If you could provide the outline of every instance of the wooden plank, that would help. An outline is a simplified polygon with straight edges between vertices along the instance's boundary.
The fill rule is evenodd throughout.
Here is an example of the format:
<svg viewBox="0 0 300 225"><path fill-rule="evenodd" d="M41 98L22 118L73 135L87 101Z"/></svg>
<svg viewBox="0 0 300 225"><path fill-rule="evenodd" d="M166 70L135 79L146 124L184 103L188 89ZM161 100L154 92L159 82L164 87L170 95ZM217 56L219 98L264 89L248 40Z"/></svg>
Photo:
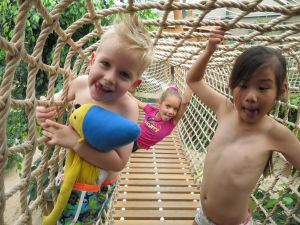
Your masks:
<svg viewBox="0 0 300 225"><path fill-rule="evenodd" d="M146 210L146 209L150 210L162 208L172 210L172 209L176 210L181 209L192 209L196 210L197 207L199 207L199 198L198 201L180 201L180 205L178 202L174 201L160 201L162 202L154 201L146 201L148 200L142 201L128 201L124 202L122 201L118 201L115 206L115 209L125 208L128 209L137 209Z"/></svg>
<svg viewBox="0 0 300 225"><path fill-rule="evenodd" d="M114 216L115 219L118 219L122 217L126 220L127 219L159 219L163 217L164 219L169 220L174 219L179 220L186 219L193 220L196 214L196 210L160 210L162 211L156 210L151 210L153 211L145 210L116 210Z"/></svg>
<svg viewBox="0 0 300 225"><path fill-rule="evenodd" d="M164 220L115 220L114 223L114 225L191 225L193 222L193 220L170 220L172 221Z"/></svg>
<svg viewBox="0 0 300 225"><path fill-rule="evenodd" d="M180 149L174 149L176 148L168 149L164 149L166 148L160 149L153 148L148 150L142 149L135 151L137 152L132 153L132 156L144 154L183 154L183 151Z"/></svg>
<svg viewBox="0 0 300 225"><path fill-rule="evenodd" d="M143 173L147 174L150 173L154 173L156 172L160 174L182 174L184 173L189 174L190 172L188 168L165 168L167 169L163 168L142 168L126 167L123 171L123 172L136 173Z"/></svg>
<svg viewBox="0 0 300 225"><path fill-rule="evenodd" d="M132 153L131 158L147 158L151 157L162 158L184 158L184 155L183 154L176 151L166 154L166 153L163 154L154 152L150 153L145 153L133 154Z"/></svg>
<svg viewBox="0 0 300 225"><path fill-rule="evenodd" d="M120 186L118 189L119 193L123 192L132 193L130 192L139 193L143 193L152 192L157 193L155 192L168 193L189 193L193 192L196 194L200 194L200 190L194 187L178 187L174 186L170 187L158 186L130 186L124 187L126 186Z"/></svg>
<svg viewBox="0 0 300 225"><path fill-rule="evenodd" d="M189 168L188 164L186 163L179 164L175 164L155 163L156 164L150 162L146 163L136 162L129 162L128 164L127 162L127 167L134 168L155 168L153 167L162 168Z"/></svg>
<svg viewBox="0 0 300 225"><path fill-rule="evenodd" d="M130 163L133 162L144 162L148 163L147 162L151 163L155 161L155 162L160 163L158 162L165 163L176 163L185 162L187 161L183 158L179 159L165 159L155 158L155 160L152 158L130 158Z"/></svg>
<svg viewBox="0 0 300 225"><path fill-rule="evenodd" d="M159 159L172 159L170 160L174 159L179 160L184 159L184 156L182 154L178 154L176 153L174 154L143 154L131 156L130 160L132 161L134 159L154 159L152 158Z"/></svg>
<svg viewBox="0 0 300 225"><path fill-rule="evenodd" d="M172 149L175 150L173 149L182 150L180 146L175 146L165 145L167 146L160 145L156 145L154 146L150 149L154 148L152 149Z"/></svg>
<svg viewBox="0 0 300 225"><path fill-rule="evenodd" d="M181 180L148 180L142 179L140 180L121 180L120 185L128 185L128 186L132 185L136 185L145 186L143 185L152 186L160 185L163 186L178 186L189 187L189 185L192 186L197 186L195 185L193 180L185 181L184 182Z"/></svg>
<svg viewBox="0 0 300 225"><path fill-rule="evenodd" d="M182 150L166 149L155 149L147 150L141 149L131 154L131 156L135 156L136 155L148 153L148 154L152 154L154 151L154 153L165 154L174 154L174 152L178 153L183 154L183 151Z"/></svg>
<svg viewBox="0 0 300 225"><path fill-rule="evenodd" d="M198 201L199 197L200 198L199 194L186 194L182 193L170 194L160 193L162 194L150 193L144 193L138 194L134 193L130 193L122 194L124 193L119 193L118 198L123 200L124 199L128 200L126 201L139 200L157 200L161 199L162 201L166 200L171 201L184 201L189 200L194 201L192 200Z"/></svg>
<svg viewBox="0 0 300 225"><path fill-rule="evenodd" d="M181 149L181 145L178 143L173 141L171 142L160 142L152 147L157 148L161 147L160 148L164 147L174 149Z"/></svg>
<svg viewBox="0 0 300 225"><path fill-rule="evenodd" d="M123 180L125 178L130 179L146 179L153 180L157 179L162 180L193 180L193 179L190 175L178 174L132 174L122 173L121 177L122 177Z"/></svg>

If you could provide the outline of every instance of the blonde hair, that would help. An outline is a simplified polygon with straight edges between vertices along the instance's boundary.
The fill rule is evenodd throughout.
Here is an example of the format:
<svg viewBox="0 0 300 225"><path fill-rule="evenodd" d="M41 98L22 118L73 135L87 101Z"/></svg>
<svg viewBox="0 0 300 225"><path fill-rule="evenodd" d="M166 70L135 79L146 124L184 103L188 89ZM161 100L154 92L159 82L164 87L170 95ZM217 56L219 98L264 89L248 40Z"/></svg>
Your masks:
<svg viewBox="0 0 300 225"><path fill-rule="evenodd" d="M182 99L182 98L179 92L178 93L178 88L175 86L169 86L169 88L168 86L166 90L163 90L165 91L161 94L160 101L162 102L170 95L172 95L177 96L180 100L181 103Z"/></svg>
<svg viewBox="0 0 300 225"><path fill-rule="evenodd" d="M112 27L109 28L101 37L100 43L97 49L97 54L105 41L106 40L116 35L128 43L130 49L134 49L141 52L141 58L139 62L140 68L138 72L138 76L140 77L144 71L150 64L152 62L153 54L153 44L149 32L145 29L143 24L136 14L132 15L124 14L118 17L117 17Z"/></svg>

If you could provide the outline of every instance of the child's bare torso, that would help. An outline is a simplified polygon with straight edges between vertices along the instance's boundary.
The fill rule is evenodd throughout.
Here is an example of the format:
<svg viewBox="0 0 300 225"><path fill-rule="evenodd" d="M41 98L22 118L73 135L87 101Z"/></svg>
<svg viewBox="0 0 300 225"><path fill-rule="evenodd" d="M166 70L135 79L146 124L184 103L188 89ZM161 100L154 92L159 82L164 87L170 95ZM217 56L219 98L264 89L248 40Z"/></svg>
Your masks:
<svg viewBox="0 0 300 225"><path fill-rule="evenodd" d="M127 109L129 104L126 102L131 101L133 100L126 95L125 95L119 99L113 102L104 103L95 101L91 96L90 93L87 78L88 80L87 76L86 76L81 79L81 84L77 85L79 86L76 90L75 98L74 100L74 104L78 104L82 105L88 103L93 103L98 105L108 110L112 111L121 115L125 117L129 110ZM119 174L119 172L109 171L107 171L107 176L105 180L110 180L116 178Z"/></svg>
<svg viewBox="0 0 300 225"><path fill-rule="evenodd" d="M249 199L252 191L257 181L263 172L272 150L274 150L273 146L268 135L268 131L274 122L267 116L260 126L251 127L241 126L237 120L238 117L232 112L218 121L218 127L210 144L208 150L205 160L204 173L201 191L201 204L208 218L218 224L236 225L246 220L247 216Z"/></svg>

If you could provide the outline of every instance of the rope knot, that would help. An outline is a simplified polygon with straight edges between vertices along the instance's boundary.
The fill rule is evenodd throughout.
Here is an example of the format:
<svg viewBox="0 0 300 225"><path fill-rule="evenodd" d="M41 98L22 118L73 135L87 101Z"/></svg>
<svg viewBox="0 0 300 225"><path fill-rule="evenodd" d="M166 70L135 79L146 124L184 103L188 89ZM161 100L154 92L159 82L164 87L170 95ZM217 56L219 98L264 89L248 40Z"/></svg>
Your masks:
<svg viewBox="0 0 300 225"><path fill-rule="evenodd" d="M1 110L4 109L7 101L7 97L3 96L1 96L0 99L0 108Z"/></svg>

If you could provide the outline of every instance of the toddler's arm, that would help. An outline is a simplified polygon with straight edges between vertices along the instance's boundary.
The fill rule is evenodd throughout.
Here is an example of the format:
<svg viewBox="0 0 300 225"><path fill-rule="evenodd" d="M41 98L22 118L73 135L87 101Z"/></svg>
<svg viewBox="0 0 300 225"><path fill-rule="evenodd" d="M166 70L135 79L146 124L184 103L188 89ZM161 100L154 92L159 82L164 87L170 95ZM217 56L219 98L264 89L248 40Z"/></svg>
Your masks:
<svg viewBox="0 0 300 225"><path fill-rule="evenodd" d="M80 137L71 126L63 125L55 122L51 120L45 120L46 128L42 133L48 138L47 145L58 145L65 148L72 149L79 154L79 156L95 166L106 170L117 171L121 171L125 166L129 158L132 148L132 143L114 150L107 152L100 152L95 150L88 144L84 141L79 143L78 141Z"/></svg>
<svg viewBox="0 0 300 225"><path fill-rule="evenodd" d="M125 166L129 158L133 147L132 143L107 152L101 152L97 151L87 143L84 141L77 143L80 137L75 131L72 127L60 124L50 120L46 120L46 128L43 134L50 139L45 143L53 145L59 145L73 150L78 153L80 157L81 157L90 163L98 167L106 170L117 171L121 171ZM138 116L138 108L136 102L129 98L125 103L127 108L126 112L123 116L128 119L137 124Z"/></svg>
<svg viewBox="0 0 300 225"><path fill-rule="evenodd" d="M208 85L206 83L203 79L206 69L208 63L212 55L217 48L218 44L222 41L224 36L225 30L221 28L211 30L208 42L206 48L197 60L193 65L188 72L187 77L187 83L194 92L200 99L200 100L215 112L217 116L221 114L219 107L225 98L225 97L216 91Z"/></svg>
<svg viewBox="0 0 300 225"><path fill-rule="evenodd" d="M38 124L40 124L44 129L46 124L45 122L48 118L50 120L54 120L54 119L57 114L57 108L53 106L49 107L39 106L37 106L35 111L36 113L36 117ZM83 80L81 77L79 77L70 82L67 98L66 101L69 102L69 101L73 101L75 98L75 90L78 90L80 87ZM61 99L62 95L62 90L60 91L54 95L54 101L57 101ZM46 101L46 97L41 95L40 100Z"/></svg>
<svg viewBox="0 0 300 225"><path fill-rule="evenodd" d="M177 124L182 117L189 103L193 92L192 91L190 87L188 86L187 86L183 95L181 104L179 109L174 119L174 124L177 125Z"/></svg>
<svg viewBox="0 0 300 225"><path fill-rule="evenodd" d="M98 167L103 169L117 172L122 170L126 165L129 159L130 155L132 151L133 143L128 144L128 145L117 148L108 152L102 152L96 151L89 145L85 142L81 142L74 146L74 151L76 152L83 158L90 163Z"/></svg>

